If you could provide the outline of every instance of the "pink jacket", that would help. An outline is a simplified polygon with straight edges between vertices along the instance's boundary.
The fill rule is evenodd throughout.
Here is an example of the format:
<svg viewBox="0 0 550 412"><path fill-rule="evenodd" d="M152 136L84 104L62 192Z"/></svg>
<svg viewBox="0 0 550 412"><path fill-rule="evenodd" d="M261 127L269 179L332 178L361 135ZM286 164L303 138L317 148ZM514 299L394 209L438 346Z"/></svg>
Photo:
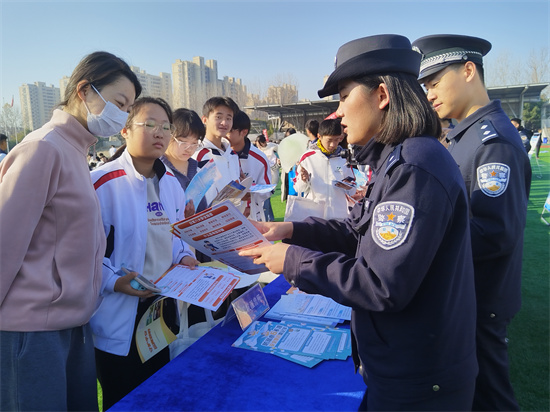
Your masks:
<svg viewBox="0 0 550 412"><path fill-rule="evenodd" d="M105 252L105 240L98 200L92 185L86 157L88 148L97 141L74 117L60 110L55 110L52 119L41 128L31 133L19 144L14 147L0 165L0 331L42 331L67 329L87 323L97 306L102 274L102 259Z"/></svg>

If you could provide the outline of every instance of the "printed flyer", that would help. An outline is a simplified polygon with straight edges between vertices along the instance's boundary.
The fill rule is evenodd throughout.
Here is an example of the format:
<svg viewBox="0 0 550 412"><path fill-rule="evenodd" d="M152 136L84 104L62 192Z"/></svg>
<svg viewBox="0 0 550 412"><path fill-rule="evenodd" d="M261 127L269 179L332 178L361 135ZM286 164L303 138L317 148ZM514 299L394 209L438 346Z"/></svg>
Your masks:
<svg viewBox="0 0 550 412"><path fill-rule="evenodd" d="M176 339L176 335L169 329L164 320L163 315L163 300L166 298L160 298L151 305L139 321L135 336L138 353L143 364L144 363L158 353Z"/></svg>
<svg viewBox="0 0 550 412"><path fill-rule="evenodd" d="M238 255L240 250L271 244L258 230L236 207L231 201L227 200L172 225L174 235L179 237L189 245L216 260L247 274L256 274L268 271L265 265L258 265L253 263L253 258Z"/></svg>

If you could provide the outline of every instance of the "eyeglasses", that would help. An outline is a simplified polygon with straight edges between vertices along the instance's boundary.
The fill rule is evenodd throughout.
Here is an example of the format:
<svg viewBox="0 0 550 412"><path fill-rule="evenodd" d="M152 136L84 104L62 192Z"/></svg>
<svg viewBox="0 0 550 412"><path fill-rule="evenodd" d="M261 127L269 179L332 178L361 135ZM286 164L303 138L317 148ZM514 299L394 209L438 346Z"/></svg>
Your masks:
<svg viewBox="0 0 550 412"><path fill-rule="evenodd" d="M172 123L166 122L161 124L157 124L154 120L147 120L144 122L139 122L133 123L134 125L143 126L145 127L146 131L151 132L158 131L162 132L166 136L171 135L175 131L175 127Z"/></svg>
<svg viewBox="0 0 550 412"><path fill-rule="evenodd" d="M179 140L175 137L173 137L173 140L177 143L179 148L184 150L188 150L192 149L194 151L201 145L198 143L191 143L183 142Z"/></svg>

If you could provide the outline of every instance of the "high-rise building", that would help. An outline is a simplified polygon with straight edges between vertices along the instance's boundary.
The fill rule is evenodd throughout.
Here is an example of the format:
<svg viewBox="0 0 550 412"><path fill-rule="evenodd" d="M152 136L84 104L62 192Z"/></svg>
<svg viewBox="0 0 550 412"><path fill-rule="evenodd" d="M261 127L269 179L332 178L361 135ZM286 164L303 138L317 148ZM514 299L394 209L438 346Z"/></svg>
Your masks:
<svg viewBox="0 0 550 412"><path fill-rule="evenodd" d="M160 97L165 100L171 105L173 101L172 96L172 86L171 75L168 73L161 72L159 76L148 74L144 70L140 70L140 68L135 66L130 66L131 70L135 73L142 87L142 92L140 96Z"/></svg>
<svg viewBox="0 0 550 412"><path fill-rule="evenodd" d="M60 92L61 100L64 100L65 98L65 92L69 82L70 78L69 76L64 76L60 79L59 83L60 87Z"/></svg>
<svg viewBox="0 0 550 412"><path fill-rule="evenodd" d="M174 99L173 104L174 109L182 107L191 109L202 115L202 107L205 101L210 98L216 96L227 96L233 98L239 106L245 105L247 100L246 87L242 85L241 79L226 76L223 80L218 79L217 60L208 60L205 62L204 58L200 56L195 56L192 61L184 61L179 59L172 64L173 92Z"/></svg>
<svg viewBox="0 0 550 412"><path fill-rule="evenodd" d="M248 99L247 90L246 86L243 85L241 79L236 78L232 77L225 76L221 82L221 94L231 98L238 104L240 108L244 107L247 103Z"/></svg>
<svg viewBox="0 0 550 412"><path fill-rule="evenodd" d="M281 86L269 86L267 92L267 104L278 104L276 105L294 103L298 102L298 94L296 86L288 84L284 84Z"/></svg>
<svg viewBox="0 0 550 412"><path fill-rule="evenodd" d="M60 89L52 85L48 86L43 82L36 82L33 84L23 84L19 88L21 107L22 121L24 129L32 131L39 128L50 120L55 106L60 103L61 99L60 94Z"/></svg>

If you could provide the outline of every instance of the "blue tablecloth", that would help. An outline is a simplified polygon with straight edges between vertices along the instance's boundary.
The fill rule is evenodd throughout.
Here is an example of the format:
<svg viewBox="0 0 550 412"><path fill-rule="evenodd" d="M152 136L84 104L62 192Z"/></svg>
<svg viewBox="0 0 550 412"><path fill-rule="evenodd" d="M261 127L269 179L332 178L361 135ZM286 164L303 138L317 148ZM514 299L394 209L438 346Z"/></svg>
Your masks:
<svg viewBox="0 0 550 412"><path fill-rule="evenodd" d="M366 387L360 375L355 373L351 356L346 361L332 360L323 362L311 369L269 354L236 348L230 345L242 334L237 319L233 319L223 326L217 326L109 410L114 411L320 411L354 411L358 409ZM271 308L290 287L282 275L263 288Z"/></svg>

